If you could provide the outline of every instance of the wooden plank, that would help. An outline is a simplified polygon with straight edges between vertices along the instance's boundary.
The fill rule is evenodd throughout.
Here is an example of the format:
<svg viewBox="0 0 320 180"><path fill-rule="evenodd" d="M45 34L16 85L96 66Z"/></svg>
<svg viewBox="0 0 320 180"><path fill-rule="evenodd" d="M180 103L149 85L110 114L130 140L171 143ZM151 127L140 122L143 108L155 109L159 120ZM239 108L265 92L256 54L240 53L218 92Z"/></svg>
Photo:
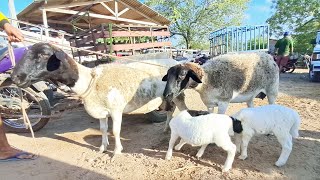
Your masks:
<svg viewBox="0 0 320 180"><path fill-rule="evenodd" d="M135 37L150 36L154 36L152 37L159 36L170 36L170 32L168 31L151 31L153 32L147 31L112 31L112 37ZM94 33L95 37L102 37L102 33ZM106 30L105 32L105 38L108 38L109 36L108 32Z"/></svg>
<svg viewBox="0 0 320 180"><path fill-rule="evenodd" d="M131 44L121 44L113 45L112 48L113 51L128 50L137 50L146 48L159 47L167 46L171 46L171 42L156 42L152 43L147 43Z"/></svg>
<svg viewBox="0 0 320 180"><path fill-rule="evenodd" d="M64 4L56 5L44 5L43 8L46 9L64 8L69 8L78 6L82 6L91 5L104 2L108 2L112 0L94 0L96 1L80 2L76 2Z"/></svg>
<svg viewBox="0 0 320 180"><path fill-rule="evenodd" d="M130 44L122 44L112 45L112 51L129 50L136 50L148 48L158 47L171 46L171 42L156 42L152 43L148 43ZM108 50L109 49L104 46L106 45L101 44L94 47L88 48L88 50L95 51L99 52L102 51ZM81 51L80 50L80 55L83 56L92 55L92 54L87 52ZM74 56L77 57L78 57L78 53L76 52L74 52Z"/></svg>
<svg viewBox="0 0 320 180"><path fill-rule="evenodd" d="M118 18L111 16L98 14L94 13L90 13L90 17L98 18L103 19L113 20L117 21L121 21L135 23L139 24L152 25L156 25L155 23L147 22L143 21L135 20L124 18ZM79 13L79 11L69 10L54 8L56 9L47 9L47 11L50 11L60 13L75 15L73 14L79 14L79 16L83 15L86 12L81 12Z"/></svg>

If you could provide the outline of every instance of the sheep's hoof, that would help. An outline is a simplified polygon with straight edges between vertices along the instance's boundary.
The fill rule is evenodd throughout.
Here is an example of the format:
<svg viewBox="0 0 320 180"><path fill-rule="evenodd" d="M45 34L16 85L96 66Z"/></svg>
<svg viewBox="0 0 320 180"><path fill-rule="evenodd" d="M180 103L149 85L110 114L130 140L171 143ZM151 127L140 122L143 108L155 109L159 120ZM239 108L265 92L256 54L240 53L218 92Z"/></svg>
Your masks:
<svg viewBox="0 0 320 180"><path fill-rule="evenodd" d="M123 149L122 146L121 148L117 148L115 149L113 154L116 155L121 154Z"/></svg>
<svg viewBox="0 0 320 180"><path fill-rule="evenodd" d="M177 151L180 151L181 147L177 145L173 148Z"/></svg>
<svg viewBox="0 0 320 180"><path fill-rule="evenodd" d="M203 153L197 153L196 156L197 160L200 160L201 156L202 158Z"/></svg>
<svg viewBox="0 0 320 180"><path fill-rule="evenodd" d="M165 160L170 160L172 156L173 155L166 155Z"/></svg>
<svg viewBox="0 0 320 180"><path fill-rule="evenodd" d="M117 155L113 155L110 160L110 163L113 163L115 160Z"/></svg>
<svg viewBox="0 0 320 180"><path fill-rule="evenodd" d="M238 158L242 160L244 160L248 157L244 155L240 155Z"/></svg>
<svg viewBox="0 0 320 180"><path fill-rule="evenodd" d="M228 172L231 168L232 167L223 167L222 170L223 174L224 173Z"/></svg>
<svg viewBox="0 0 320 180"><path fill-rule="evenodd" d="M99 149L99 153L104 153L106 151L106 147L103 145L101 145Z"/></svg>
<svg viewBox="0 0 320 180"><path fill-rule="evenodd" d="M278 161L274 164L278 167L282 167L281 166L285 165L285 162L281 162L280 160L280 162Z"/></svg>

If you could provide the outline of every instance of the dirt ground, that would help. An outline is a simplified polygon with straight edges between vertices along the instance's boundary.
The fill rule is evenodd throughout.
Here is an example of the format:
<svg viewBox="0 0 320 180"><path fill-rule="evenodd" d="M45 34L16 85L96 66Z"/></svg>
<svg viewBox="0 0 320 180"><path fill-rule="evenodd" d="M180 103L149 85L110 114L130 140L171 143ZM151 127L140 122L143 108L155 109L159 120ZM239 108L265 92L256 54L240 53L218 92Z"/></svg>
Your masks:
<svg viewBox="0 0 320 180"><path fill-rule="evenodd" d="M195 155L199 148L186 145L179 152L174 151L172 160L168 161L164 159L170 135L163 132L164 123L152 124L145 115L126 115L123 120L121 136L124 149L122 155L116 158L114 162L109 162L114 146L114 140L112 134L109 138L110 145L107 152L103 154L97 152L101 141L101 134L99 130L99 121L89 117L82 107L66 112L59 118L52 119L43 129L36 133L36 141L40 155L38 159L31 161L25 161L0 163L0 180L41 179L49 180L78 179L202 179L320 179L320 122L318 118L320 114L320 84L308 82L307 70L299 70L292 74L281 74L280 83L280 94L276 103L290 107L298 111L302 119L302 124L300 128L300 137L294 140L294 144L292 152L285 167L277 168L274 164L279 156L281 149L279 144L274 136L255 136L249 144L247 160L239 160L236 155L232 170L226 174L221 174L221 168L226 158L226 152L214 145L208 146L201 160L196 160ZM29 134L8 134L9 141L14 146L30 152L36 153L37 149ZM190 109L202 110L206 109L196 92L189 90L187 94L187 103ZM230 105L226 114L231 114L247 106L243 103ZM257 100L254 105L262 105L267 104L267 100Z"/></svg>

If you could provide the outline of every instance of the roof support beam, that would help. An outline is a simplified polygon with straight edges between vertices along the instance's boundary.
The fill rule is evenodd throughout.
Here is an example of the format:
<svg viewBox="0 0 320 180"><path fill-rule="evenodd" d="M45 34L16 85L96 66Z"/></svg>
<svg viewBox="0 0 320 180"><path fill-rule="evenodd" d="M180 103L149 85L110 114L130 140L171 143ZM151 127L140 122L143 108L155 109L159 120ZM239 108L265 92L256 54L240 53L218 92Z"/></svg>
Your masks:
<svg viewBox="0 0 320 180"><path fill-rule="evenodd" d="M110 12L115 16L116 16L115 12L104 3L99 3Z"/></svg>
<svg viewBox="0 0 320 180"><path fill-rule="evenodd" d="M78 2L71 3L58 5L50 5L52 6L45 5L41 7L45 9L47 10L49 9L62 8L69 8L78 6L82 6L91 5L99 3L113 1L111 0L94 0L94 1Z"/></svg>
<svg viewBox="0 0 320 180"><path fill-rule="evenodd" d="M115 17L118 18L118 2L116 0L114 1L115 11Z"/></svg>
<svg viewBox="0 0 320 180"><path fill-rule="evenodd" d="M122 18L118 17L118 18L110 16L98 14L92 13L90 11L90 17L103 19L116 20L125 22L141 24L150 25L156 25L155 23L142 21L135 20L124 18ZM58 9L47 9L47 11L58 12L56 13L72 14L72 15L77 14L80 16L84 14L86 12L81 12L72 10Z"/></svg>
<svg viewBox="0 0 320 180"><path fill-rule="evenodd" d="M133 10L134 10L139 14L152 22L154 22L156 24L163 24L159 22L158 22L153 19L142 13L136 8L131 6L124 2L120 0L116 0L119 2Z"/></svg>
<svg viewBox="0 0 320 180"><path fill-rule="evenodd" d="M119 11L118 16L119 17L123 14L129 10L129 8L127 8L123 9L120 13Z"/></svg>

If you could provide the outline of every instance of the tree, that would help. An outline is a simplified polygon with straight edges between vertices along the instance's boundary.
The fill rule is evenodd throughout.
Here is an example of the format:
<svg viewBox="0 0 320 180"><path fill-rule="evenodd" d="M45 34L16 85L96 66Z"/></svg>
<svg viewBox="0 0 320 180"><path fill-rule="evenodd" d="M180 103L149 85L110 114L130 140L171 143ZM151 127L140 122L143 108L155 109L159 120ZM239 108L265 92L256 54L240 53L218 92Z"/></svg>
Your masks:
<svg viewBox="0 0 320 180"><path fill-rule="evenodd" d="M187 48L201 48L201 49L209 47L208 39L209 33L220 28L227 26L236 25L240 25L241 22L244 16L244 11L247 7L248 0L147 0L145 3L150 6L158 12L171 20L171 24L170 29L173 34L181 35L185 42Z"/></svg>
<svg viewBox="0 0 320 180"><path fill-rule="evenodd" d="M294 31L293 37L295 42L295 48L294 48L296 52L305 53L310 53L312 50L312 46L311 41L312 42L316 35L317 30L320 30L320 0L274 0L273 5L275 12L267 21L269 23L272 30L275 35L281 35L285 31Z"/></svg>

